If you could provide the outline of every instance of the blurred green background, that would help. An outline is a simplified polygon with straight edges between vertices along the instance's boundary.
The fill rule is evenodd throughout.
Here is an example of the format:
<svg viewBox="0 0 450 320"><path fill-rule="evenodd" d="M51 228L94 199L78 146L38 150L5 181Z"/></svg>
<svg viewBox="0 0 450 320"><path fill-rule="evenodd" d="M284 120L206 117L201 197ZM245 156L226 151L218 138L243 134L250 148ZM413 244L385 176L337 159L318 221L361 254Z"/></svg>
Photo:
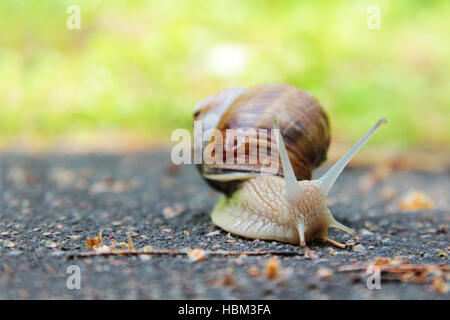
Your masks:
<svg viewBox="0 0 450 320"><path fill-rule="evenodd" d="M383 115L390 121L374 138L373 144L403 148L412 147L447 148L450 144L450 1L376 1L358 1L194 0L135 1L2 0L0 6L0 145L7 148L19 141L45 141L48 145L67 135L83 133L88 138L105 133L132 133L137 137L163 142L170 142L170 132L177 127L192 128L192 107L196 102L228 86L246 86L270 82L286 82L297 85L313 93L323 104L330 116L334 138L354 142ZM81 8L81 30L69 30L66 26L68 6L75 4ZM379 5L382 25L379 30L368 28L366 22L370 15L366 11L369 5Z"/></svg>

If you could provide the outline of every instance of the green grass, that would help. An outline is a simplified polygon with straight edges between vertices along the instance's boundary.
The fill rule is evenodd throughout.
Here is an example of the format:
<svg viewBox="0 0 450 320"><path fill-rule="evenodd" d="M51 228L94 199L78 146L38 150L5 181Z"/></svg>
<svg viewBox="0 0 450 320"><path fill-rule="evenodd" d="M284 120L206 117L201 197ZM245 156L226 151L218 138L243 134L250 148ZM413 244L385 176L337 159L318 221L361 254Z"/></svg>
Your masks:
<svg viewBox="0 0 450 320"><path fill-rule="evenodd" d="M226 87L239 85L244 86L276 81L295 84L315 94L327 109L331 119L333 133L351 141L358 139L380 116L386 116L390 123L374 137L374 144L402 147L417 146L448 147L450 140L450 1L436 1L297 1L249 0L93 1L15 0L0 2L0 140L11 141L18 135L27 138L42 136L50 139L71 132L133 131L152 135L161 139L170 137L170 131L176 128L191 127L192 107L197 101ZM248 58L234 73L222 74L210 61L213 53L225 45L230 45ZM375 3L381 8L381 30L369 30L366 26L366 7ZM68 30L66 26L68 4L78 4L81 9L81 30Z"/></svg>

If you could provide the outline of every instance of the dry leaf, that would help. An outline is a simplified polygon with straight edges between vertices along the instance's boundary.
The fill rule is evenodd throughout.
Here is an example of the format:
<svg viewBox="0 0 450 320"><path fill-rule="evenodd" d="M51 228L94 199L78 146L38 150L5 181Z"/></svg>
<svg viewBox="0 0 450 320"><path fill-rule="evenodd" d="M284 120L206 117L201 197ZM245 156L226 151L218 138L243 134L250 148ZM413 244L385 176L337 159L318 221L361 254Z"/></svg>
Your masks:
<svg viewBox="0 0 450 320"><path fill-rule="evenodd" d="M102 234L101 230L97 236L98 237L91 238L87 238L86 240L86 244L88 247L89 248L94 249L103 244L102 241Z"/></svg>
<svg viewBox="0 0 450 320"><path fill-rule="evenodd" d="M432 281L431 286L436 289L436 291L440 292L441 293L448 293L448 285L446 281L446 278L443 274L442 276L437 277Z"/></svg>
<svg viewBox="0 0 450 320"><path fill-rule="evenodd" d="M230 268L228 269L226 269L223 277L220 282L221 285L224 286L232 286L236 285L236 281L234 278L234 270Z"/></svg>
<svg viewBox="0 0 450 320"><path fill-rule="evenodd" d="M108 246L102 243L98 245L94 248L95 251L99 253L106 252L110 252L112 250L111 247Z"/></svg>
<svg viewBox="0 0 450 320"><path fill-rule="evenodd" d="M206 253L205 250L197 248L193 249L189 249L189 247L187 250L189 259L193 262L201 261L205 260Z"/></svg>
<svg viewBox="0 0 450 320"><path fill-rule="evenodd" d="M185 206L179 203L176 203L172 206L168 206L163 209L163 214L166 219L174 218L182 213L186 210Z"/></svg>
<svg viewBox="0 0 450 320"><path fill-rule="evenodd" d="M132 242L132 238L130 234L128 236L128 249L130 250L134 250L134 247Z"/></svg>
<svg viewBox="0 0 450 320"><path fill-rule="evenodd" d="M143 249L144 252L150 252L154 250L155 249L151 246L144 246Z"/></svg>
<svg viewBox="0 0 450 320"><path fill-rule="evenodd" d="M432 209L434 206L434 201L428 195L421 191L414 190L409 192L400 200L399 206L403 211L413 210Z"/></svg>
<svg viewBox="0 0 450 320"><path fill-rule="evenodd" d="M384 257L379 257L375 262L364 265L356 265L342 266L337 269L341 272L358 271L366 271L368 266L373 265L379 267L382 274L388 274L394 276L404 282L412 282L422 284L427 282L429 276L434 277L432 281L431 286L439 292L448 292L448 287L445 281L446 281L450 267L443 265L426 265L410 264L399 257L395 257L391 259Z"/></svg>
<svg viewBox="0 0 450 320"><path fill-rule="evenodd" d="M128 247L128 244L125 242L122 242L118 243L118 246L122 248L124 248Z"/></svg>
<svg viewBox="0 0 450 320"><path fill-rule="evenodd" d="M268 260L265 267L265 274L267 278L271 279L275 279L280 277L281 262L280 261L278 258L274 257L269 259Z"/></svg>

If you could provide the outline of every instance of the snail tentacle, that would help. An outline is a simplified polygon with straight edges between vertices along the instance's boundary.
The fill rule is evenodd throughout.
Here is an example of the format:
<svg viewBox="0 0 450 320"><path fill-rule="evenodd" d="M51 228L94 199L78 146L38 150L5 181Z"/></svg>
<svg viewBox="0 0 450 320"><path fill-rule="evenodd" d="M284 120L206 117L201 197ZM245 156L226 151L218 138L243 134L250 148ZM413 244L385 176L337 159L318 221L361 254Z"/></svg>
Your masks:
<svg viewBox="0 0 450 320"><path fill-rule="evenodd" d="M282 164L284 176L286 192L288 202L294 205L296 202L301 191L301 188L297 180L288 155L284 141L277 123L275 117L272 117L273 127L276 131L276 135L278 146L278 148Z"/></svg>
<svg viewBox="0 0 450 320"><path fill-rule="evenodd" d="M368 133L364 136L345 154L338 160L332 168L331 168L318 180L321 193L325 196L327 195L334 184L336 180L339 176L348 163L356 154L375 132L381 124L386 123L386 119L383 118L378 121L376 125L370 129Z"/></svg>
<svg viewBox="0 0 450 320"><path fill-rule="evenodd" d="M352 235L352 236L356 236L357 235L355 231L349 228L344 225L333 219L333 220L330 225L330 227L333 227L339 229L348 233Z"/></svg>

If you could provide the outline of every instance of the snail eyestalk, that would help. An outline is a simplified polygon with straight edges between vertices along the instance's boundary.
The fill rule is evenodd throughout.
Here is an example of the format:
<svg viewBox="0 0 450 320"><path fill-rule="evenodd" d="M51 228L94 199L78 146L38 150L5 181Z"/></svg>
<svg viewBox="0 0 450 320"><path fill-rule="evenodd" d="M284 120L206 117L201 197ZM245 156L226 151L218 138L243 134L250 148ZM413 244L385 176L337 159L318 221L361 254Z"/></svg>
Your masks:
<svg viewBox="0 0 450 320"><path fill-rule="evenodd" d="M334 166L330 169L318 180L319 188L320 192L325 196L327 195L334 184L336 180L348 163L376 131L381 125L387 122L386 118L381 118L371 130L363 137L345 154L336 162Z"/></svg>
<svg viewBox="0 0 450 320"><path fill-rule="evenodd" d="M333 220L330 225L330 227L333 227L339 229L352 235L352 236L356 236L357 235L355 231L351 229L340 223L333 218ZM330 214L331 216L331 213Z"/></svg>
<svg viewBox="0 0 450 320"><path fill-rule="evenodd" d="M276 135L280 157L281 159L284 176L286 192L287 196L289 202L294 202L298 197L300 191L300 187L296 178L294 171L290 162L286 147L284 141L277 123L275 117L272 117L273 127L276 131Z"/></svg>

